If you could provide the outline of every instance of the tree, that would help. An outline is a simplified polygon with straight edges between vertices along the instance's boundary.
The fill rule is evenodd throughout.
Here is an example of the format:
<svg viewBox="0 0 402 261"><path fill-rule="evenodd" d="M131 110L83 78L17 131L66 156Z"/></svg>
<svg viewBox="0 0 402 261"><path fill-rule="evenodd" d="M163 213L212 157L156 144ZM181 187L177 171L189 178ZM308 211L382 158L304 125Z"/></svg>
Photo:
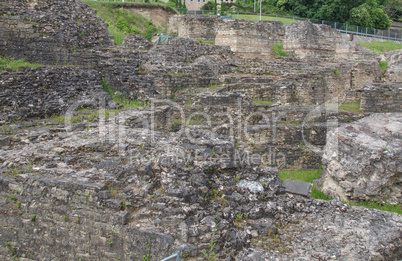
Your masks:
<svg viewBox="0 0 402 261"><path fill-rule="evenodd" d="M383 4L385 7L385 12L388 16L390 19L400 21L402 22L402 0L386 0L384 4Z"/></svg>
<svg viewBox="0 0 402 261"><path fill-rule="evenodd" d="M392 22L386 14L383 9L383 7L373 0L372 0L357 7L353 8L350 12L350 17L348 23L350 24L368 27L371 28L383 29L387 29L391 26Z"/></svg>

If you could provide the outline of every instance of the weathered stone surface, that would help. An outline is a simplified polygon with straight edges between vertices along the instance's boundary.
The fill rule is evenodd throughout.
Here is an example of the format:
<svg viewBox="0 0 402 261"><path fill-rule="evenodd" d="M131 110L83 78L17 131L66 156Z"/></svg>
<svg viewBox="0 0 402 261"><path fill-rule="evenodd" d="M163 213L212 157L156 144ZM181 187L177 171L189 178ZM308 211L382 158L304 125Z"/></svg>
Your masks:
<svg viewBox="0 0 402 261"><path fill-rule="evenodd" d="M294 180L287 179L286 181L285 179L284 185L285 191L289 193L296 194L304 196L309 196L311 193L311 185L310 183Z"/></svg>
<svg viewBox="0 0 402 261"><path fill-rule="evenodd" d="M260 167L269 165L284 168L318 168L321 164L321 156L311 151L306 143L320 149L325 145L326 126L334 120L349 122L363 116L348 112L324 110L317 106L351 90L362 89L364 84L378 80L380 75L377 61L346 61L313 59L303 60L293 58L270 60L240 58L227 47L200 43L191 39L178 38L149 50L134 50L133 47L147 45L143 40L129 35L124 45L117 48L99 40L109 35L102 24L80 34L76 31L84 26L78 19L88 8L75 1L41 1L10 1L3 3L1 11L8 19L6 26L20 23L28 30L32 24L17 12L44 16L40 21L61 21L60 31L51 23L47 29L56 31L45 35L73 35L71 44L50 38L36 39L44 48L55 42L61 47L43 55L43 62L32 51L40 48L29 46L34 36L28 34L28 41L16 40L15 57L27 57L35 62L70 63L75 67L50 67L12 72L6 69L5 92L13 94L14 86L19 96L6 95L11 102L1 108L13 115L31 98L59 113L70 107L72 100L98 93L90 102L78 103L86 108L103 109L102 91L100 81L108 82L115 93L131 99L139 98L156 107L128 109L119 112L113 111L105 118L101 112L91 111L92 120L85 113L79 122L55 122L52 118L36 119L42 112L41 108L29 108L25 121L8 122L0 130L0 260L11 259L13 254L6 245L12 246L18 258L41 260L142 260L145 254L159 260L178 250L194 259L203 258L201 251L210 251L209 243L216 239L214 250L220 260L265 259L291 260L368 259L398 260L401 256L401 215L352 207L335 200L322 201L285 193L276 168ZM266 22L259 24L244 22L235 30L246 37L257 35L259 48L264 44L265 39L282 41L283 28L282 24ZM192 34L210 39L217 33L208 18L198 27L196 17L188 17L193 20ZM266 36L254 29L268 27L277 32ZM253 100L265 100L265 105L253 105ZM73 115L84 112L78 108L71 108ZM7 29L14 35L19 34L21 27L15 30ZM73 86L66 91L59 88L69 84ZM37 86L50 86L34 93ZM65 104L57 107L57 98ZM253 43L243 38L245 44Z"/></svg>
<svg viewBox="0 0 402 261"><path fill-rule="evenodd" d="M152 43L143 37L141 35L128 33L124 39L123 40L121 47L131 49L145 51L143 50L148 50L153 47Z"/></svg>
<svg viewBox="0 0 402 261"><path fill-rule="evenodd" d="M378 59L377 55L367 49L362 47L357 43L345 41L339 32L327 25L319 25L306 21L297 21L286 27L286 32L284 42L284 50L294 56L302 59L307 58L333 59L348 60L354 59L359 60L374 60Z"/></svg>
<svg viewBox="0 0 402 261"><path fill-rule="evenodd" d="M24 1L2 1L0 4L0 37L0 54L3 56L10 56L18 58L23 58L32 61L52 64L59 63L63 64L81 58L74 55L77 49L114 46L113 38L108 32L106 23L96 16L96 11L83 4L78 0L61 1L51 0L40 0L33 3Z"/></svg>
<svg viewBox="0 0 402 261"><path fill-rule="evenodd" d="M186 15L176 15L169 18L168 29L168 33L177 34L179 37L195 39L195 40L214 41L216 34L216 28L218 24L223 22L223 20L216 16L208 16L204 15L200 16Z"/></svg>
<svg viewBox="0 0 402 261"><path fill-rule="evenodd" d="M374 200L385 201L392 204L402 204L402 193L401 180L402 144L401 140L402 128L401 116L400 113L387 113L385 114L374 114L351 124L344 125L336 130L329 133L323 157L324 171L319 180L318 185L322 188L323 192L335 198L343 200Z"/></svg>
<svg viewBox="0 0 402 261"><path fill-rule="evenodd" d="M273 44L279 42L281 42L285 34L285 30L284 26L281 22L261 21L255 23L251 21L237 20L227 20L217 26L215 42L216 45L229 46L233 52L246 57L272 58Z"/></svg>
<svg viewBox="0 0 402 261"><path fill-rule="evenodd" d="M264 189L260 182L252 181L240 180L236 185L238 188L245 189L249 190L249 192L254 193L262 193Z"/></svg>
<svg viewBox="0 0 402 261"><path fill-rule="evenodd" d="M47 116L58 115L65 112L74 105L78 108L94 108L95 104L101 104L101 100L109 108L115 108L119 105L112 100L108 94L103 91L101 83L101 76L97 70L77 69L73 67L42 67L40 68L26 68L23 72L11 73L5 72L0 74L0 107L1 111L0 116L0 121L11 121L16 119L41 118Z"/></svg>
<svg viewBox="0 0 402 261"><path fill-rule="evenodd" d="M387 68L385 74L385 80L388 82L402 82L402 50L396 50L386 56L388 61Z"/></svg>
<svg viewBox="0 0 402 261"><path fill-rule="evenodd" d="M373 83L367 83L362 90L358 90L361 94L361 109L366 112L374 112L378 113L383 112L402 112L402 95L401 97L402 89L402 83L383 84Z"/></svg>

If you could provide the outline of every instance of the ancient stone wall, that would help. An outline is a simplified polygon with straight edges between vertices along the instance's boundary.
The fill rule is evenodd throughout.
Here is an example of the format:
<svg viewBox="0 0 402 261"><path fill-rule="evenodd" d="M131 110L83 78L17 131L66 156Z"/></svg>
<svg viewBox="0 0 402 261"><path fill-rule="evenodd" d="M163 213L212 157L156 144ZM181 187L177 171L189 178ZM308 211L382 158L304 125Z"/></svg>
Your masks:
<svg viewBox="0 0 402 261"><path fill-rule="evenodd" d="M108 47L114 45L113 38L107 31L107 24L103 22L100 18L96 16L96 11L83 4L79 0L67 1L43 0L32 2L13 1L1 2L0 15L0 55L27 59L28 61L52 64L58 63L62 64L71 63L70 55L75 53L79 49L101 47Z"/></svg>
<svg viewBox="0 0 402 261"><path fill-rule="evenodd" d="M99 72L94 70L79 69L72 67L43 67L39 68L27 68L21 72L6 72L0 73L0 99L1 121L22 120L31 118L46 117L66 112L73 103L83 99L92 100L92 104L97 104L98 99L106 99L106 105L109 103L114 104L110 97L103 91L101 83L101 76ZM88 101L86 106L91 106L91 102Z"/></svg>
<svg viewBox="0 0 402 261"><path fill-rule="evenodd" d="M377 112L375 113L384 112L402 112L402 98L401 94L402 90L402 83L387 84L383 84L367 83L361 91L361 110L368 112Z"/></svg>
<svg viewBox="0 0 402 261"><path fill-rule="evenodd" d="M362 47L358 44L345 41L339 32L327 25L319 25L306 21L296 21L287 27L284 42L284 50L293 56L299 58L311 58L348 60L377 60L377 55L367 49Z"/></svg>
<svg viewBox="0 0 402 261"><path fill-rule="evenodd" d="M111 196L110 192L105 184L78 182L73 180L53 178L44 178L28 174L12 178L5 176L0 176L0 192L3 198L15 198L15 201L1 201L2 210L8 209L0 215L1 235L0 257L4 258L13 255L27 258L33 260L37 259L70 260L82 259L87 260L104 260L117 259L142 260L143 256L149 254L154 258L161 259L171 254L170 249L174 241L172 236L164 234L143 231L127 226L129 214L123 205L122 200ZM18 229L24 234L15 233ZM13 250L6 246L9 244Z"/></svg>
<svg viewBox="0 0 402 261"><path fill-rule="evenodd" d="M281 22L261 21L257 23L241 20L228 20L218 24L216 35L215 44L217 45L230 46L232 51L246 57L259 57L268 58L272 57L273 44L277 42L282 42L285 32L285 28Z"/></svg>
<svg viewBox="0 0 402 261"><path fill-rule="evenodd" d="M329 133L323 157L324 172L317 183L324 193L338 199L351 201L358 200L369 200L384 201L391 204L401 204L402 200L402 189L400 181L402 149L401 138L401 129L402 125L399 113L385 113L383 114L375 114L350 124L346 124Z"/></svg>
<svg viewBox="0 0 402 261"><path fill-rule="evenodd" d="M168 29L168 33L176 33L179 37L195 39L195 40L214 41L215 39L217 26L224 21L216 16L210 16L176 15L169 19Z"/></svg>

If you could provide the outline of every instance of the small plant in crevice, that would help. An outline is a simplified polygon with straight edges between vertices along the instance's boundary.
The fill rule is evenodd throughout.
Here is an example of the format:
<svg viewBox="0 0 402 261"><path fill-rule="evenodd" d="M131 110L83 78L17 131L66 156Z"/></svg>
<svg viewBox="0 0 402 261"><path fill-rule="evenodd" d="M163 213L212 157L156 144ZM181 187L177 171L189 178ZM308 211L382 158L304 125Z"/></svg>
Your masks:
<svg viewBox="0 0 402 261"><path fill-rule="evenodd" d="M273 48L273 53L275 56L275 58L282 57L288 57L289 55L284 51L283 50L283 44L281 43L274 43Z"/></svg>
<svg viewBox="0 0 402 261"><path fill-rule="evenodd" d="M19 258L18 258L16 249L12 246L11 247L11 243L10 241L6 241L5 244L5 245L9 250L10 253L13 260L19 260Z"/></svg>
<svg viewBox="0 0 402 261"><path fill-rule="evenodd" d="M31 215L31 220L32 222L36 221L36 215Z"/></svg>
<svg viewBox="0 0 402 261"><path fill-rule="evenodd" d="M129 99L123 94L119 94L118 92L114 92L111 87L108 81L104 79L100 82L102 82L102 86L104 91L108 93L114 101L121 105L125 108L129 108L146 107L150 105L146 102L140 101L136 99Z"/></svg>
<svg viewBox="0 0 402 261"><path fill-rule="evenodd" d="M218 257L218 254L213 251L215 247L218 240L214 238L217 231L217 229L216 227L212 235L211 242L208 244L209 248L208 252L204 250L201 250L201 252L204 256L207 261L216 261ZM217 227L217 225L215 226Z"/></svg>

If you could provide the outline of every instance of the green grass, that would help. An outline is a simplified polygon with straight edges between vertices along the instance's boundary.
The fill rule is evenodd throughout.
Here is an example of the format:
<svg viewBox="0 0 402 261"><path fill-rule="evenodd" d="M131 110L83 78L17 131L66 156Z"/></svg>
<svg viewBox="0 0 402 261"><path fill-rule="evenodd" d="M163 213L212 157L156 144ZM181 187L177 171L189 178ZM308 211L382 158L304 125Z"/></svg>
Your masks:
<svg viewBox="0 0 402 261"><path fill-rule="evenodd" d="M315 179L319 178L322 172L322 168L317 170L311 170L305 171L307 170L288 171L284 171L279 173L279 178L280 178L284 181L287 179L297 180L305 182L312 183ZM314 185L312 188L312 192L311 196L317 199L330 200L331 198L326 195L317 188Z"/></svg>
<svg viewBox="0 0 402 261"><path fill-rule="evenodd" d="M380 68L383 73L387 68L388 62L389 61L380 61Z"/></svg>
<svg viewBox="0 0 402 261"><path fill-rule="evenodd" d="M361 113L362 112L360 108L360 102L358 99L357 101L348 103L341 104L339 107L341 110L351 112L357 113Z"/></svg>
<svg viewBox="0 0 402 261"><path fill-rule="evenodd" d="M31 63L27 62L23 59L15 60L14 58L8 57L1 57L0 55L0 67L6 67L12 70L16 70L20 68L21 67L40 67L44 65L37 63Z"/></svg>
<svg viewBox="0 0 402 261"><path fill-rule="evenodd" d="M269 99L263 100L255 99L254 101L253 99L253 104L256 105L265 105L269 107L270 105L271 107L272 101Z"/></svg>
<svg viewBox="0 0 402 261"><path fill-rule="evenodd" d="M277 57L288 57L288 54L284 51L283 50L283 44L281 43L274 43L273 48L273 53L277 59Z"/></svg>
<svg viewBox="0 0 402 261"><path fill-rule="evenodd" d="M322 172L322 169L318 169L316 170L305 170L289 171L285 171L279 172L279 177L284 181L287 179L297 180L305 182L312 183L315 179L319 178ZM397 205L383 204L381 202L373 201L362 201L358 202L342 202L348 204L352 206L360 206L371 209L376 209L384 211L394 212L402 215L402 205L398 204ZM313 198L327 200L331 200L331 198L326 195L313 185L311 195Z"/></svg>
<svg viewBox="0 0 402 261"><path fill-rule="evenodd" d="M198 40L199 43L210 44L214 45L215 44L215 40L207 41L202 40Z"/></svg>
<svg viewBox="0 0 402 261"><path fill-rule="evenodd" d="M272 16L263 16L262 15L261 20L266 21L279 21L285 24L290 24L294 22L292 18L287 18ZM239 19L247 20L252 21L258 21L260 20L260 16L258 15L250 15L240 14L239 17ZM237 15L233 15L233 18L237 18Z"/></svg>
<svg viewBox="0 0 402 261"><path fill-rule="evenodd" d="M118 94L114 92L111 88L110 84L105 80L102 80L102 82L103 90L109 94L112 98L112 99L125 108L130 108L145 107L149 105L145 102L140 101L135 99L136 100L132 100L128 99L123 95Z"/></svg>
<svg viewBox="0 0 402 261"><path fill-rule="evenodd" d="M360 42L360 44L368 49L373 51L374 53L378 54L399 49L402 49L402 43L398 43L390 41L383 41L385 42L378 41L374 41L370 43Z"/></svg>
<svg viewBox="0 0 402 261"><path fill-rule="evenodd" d="M393 212L400 214L402 214L402 205L400 204L392 205L388 204L384 204L380 202L376 201L362 201L358 202L351 202L353 203L347 202L343 202L353 206L361 206L370 209L376 209L384 211Z"/></svg>
<svg viewBox="0 0 402 261"><path fill-rule="evenodd" d="M85 0L84 3L97 10L97 15L105 21L109 26L109 30L110 34L114 36L116 45L120 45L127 34L128 33L140 34L146 38L150 41L152 37L155 33L165 32L167 28L158 28L153 24L152 20L148 19L142 15L137 13L132 12L129 8L124 8L124 3L105 2L101 2L91 1Z"/></svg>

